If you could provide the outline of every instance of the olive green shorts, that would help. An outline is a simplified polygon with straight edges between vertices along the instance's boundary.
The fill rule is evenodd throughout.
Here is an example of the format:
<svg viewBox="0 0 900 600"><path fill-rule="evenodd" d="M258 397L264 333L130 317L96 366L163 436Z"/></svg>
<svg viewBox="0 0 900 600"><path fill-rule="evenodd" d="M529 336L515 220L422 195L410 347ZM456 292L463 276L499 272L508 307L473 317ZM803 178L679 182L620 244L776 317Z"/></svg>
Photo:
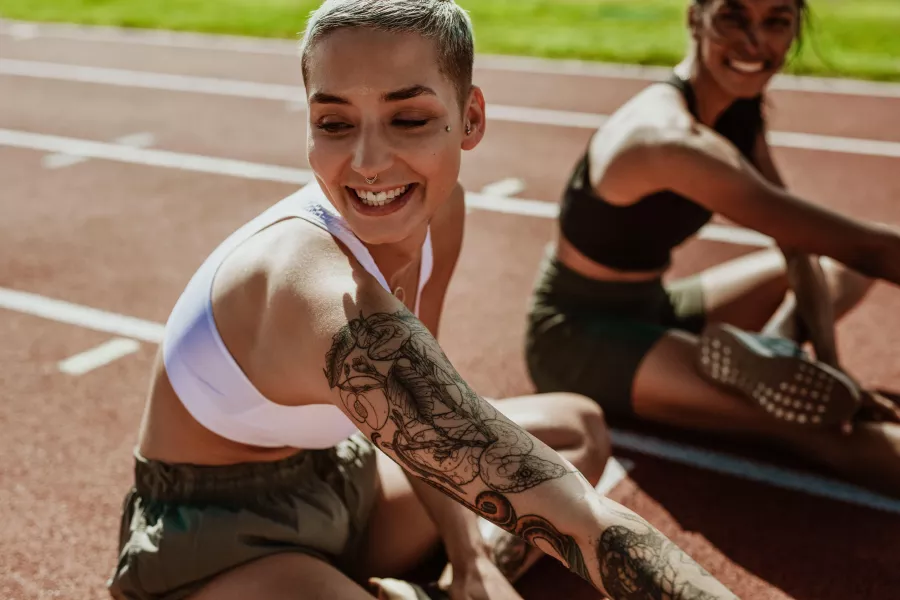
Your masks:
<svg viewBox="0 0 900 600"><path fill-rule="evenodd" d="M282 461L213 466L162 463L136 456L134 488L126 495L121 524L118 565L107 584L112 597L121 600L174 600L188 597L216 576L248 562L278 553L293 552L313 555L332 564L354 579L354 567L361 552L367 523L378 489L375 447L360 433L330 449L306 451Z"/></svg>
<svg viewBox="0 0 900 600"><path fill-rule="evenodd" d="M533 294L528 317L525 354L530 376L539 392L572 392L594 398L609 416L632 416L632 386L634 377L643 358L667 330L677 329L699 334L705 326L704 300L700 276L693 276L666 284L659 279L643 282L610 282L588 279L569 269L554 259L548 248Z"/></svg>

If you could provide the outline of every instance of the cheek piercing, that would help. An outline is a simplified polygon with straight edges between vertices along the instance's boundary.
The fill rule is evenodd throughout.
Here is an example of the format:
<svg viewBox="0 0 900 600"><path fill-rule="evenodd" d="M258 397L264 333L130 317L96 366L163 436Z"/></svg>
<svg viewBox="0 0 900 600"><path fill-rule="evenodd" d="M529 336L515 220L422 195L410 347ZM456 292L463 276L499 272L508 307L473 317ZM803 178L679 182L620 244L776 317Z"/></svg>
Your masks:
<svg viewBox="0 0 900 600"><path fill-rule="evenodd" d="M449 125L447 125L445 129L446 129L447 132L451 132L451 126Z"/></svg>

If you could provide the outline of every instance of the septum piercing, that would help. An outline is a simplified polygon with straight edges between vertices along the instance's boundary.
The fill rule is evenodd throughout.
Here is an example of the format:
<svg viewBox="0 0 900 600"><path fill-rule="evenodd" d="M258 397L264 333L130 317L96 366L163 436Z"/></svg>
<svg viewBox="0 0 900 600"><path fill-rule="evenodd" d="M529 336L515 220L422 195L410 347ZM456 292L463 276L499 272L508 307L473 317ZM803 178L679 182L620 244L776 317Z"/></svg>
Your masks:
<svg viewBox="0 0 900 600"><path fill-rule="evenodd" d="M369 185L373 184L377 181L378 177L378 175L377 175L373 178L365 178L365 180Z"/></svg>

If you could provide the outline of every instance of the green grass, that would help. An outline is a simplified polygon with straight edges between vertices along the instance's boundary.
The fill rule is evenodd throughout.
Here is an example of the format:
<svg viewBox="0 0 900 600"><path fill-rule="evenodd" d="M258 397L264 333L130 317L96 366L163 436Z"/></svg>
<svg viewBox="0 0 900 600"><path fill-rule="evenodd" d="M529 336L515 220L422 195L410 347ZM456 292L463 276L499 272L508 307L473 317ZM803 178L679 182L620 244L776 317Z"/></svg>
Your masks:
<svg viewBox="0 0 900 600"><path fill-rule="evenodd" d="M458 0L469 11L475 23L478 49L481 53L515 54L670 66L680 59L686 46L685 9L688 0ZM302 30L307 14L319 4L318 0L0 0L0 16L12 19L67 22L291 38ZM808 31L803 51L789 66L788 72L900 81L900 0L813 0L813 28Z"/></svg>

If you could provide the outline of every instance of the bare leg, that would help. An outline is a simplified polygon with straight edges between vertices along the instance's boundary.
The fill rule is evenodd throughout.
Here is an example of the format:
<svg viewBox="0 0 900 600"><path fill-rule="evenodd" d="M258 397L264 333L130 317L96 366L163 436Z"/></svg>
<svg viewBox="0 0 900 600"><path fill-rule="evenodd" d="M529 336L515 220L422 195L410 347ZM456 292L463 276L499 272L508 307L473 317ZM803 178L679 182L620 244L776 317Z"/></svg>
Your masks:
<svg viewBox="0 0 900 600"><path fill-rule="evenodd" d="M699 375L694 365L697 344L695 336L682 332L673 331L666 334L647 354L636 373L633 390L634 410L638 417L652 421L704 432L735 435L783 447L830 469L851 480L900 495L900 427L894 424L867 424L857 427L851 435L801 428L771 418L763 411L709 383Z"/></svg>
<svg viewBox="0 0 900 600"><path fill-rule="evenodd" d="M797 301L789 291L785 258L779 250L773 249L753 253L708 269L701 274L708 319L714 322L726 322L749 331L759 331L765 328L767 332L794 339L793 317ZM832 304L835 319L839 319L859 303L866 295L872 284L871 280L848 269L830 258L822 257L820 261Z"/></svg>

